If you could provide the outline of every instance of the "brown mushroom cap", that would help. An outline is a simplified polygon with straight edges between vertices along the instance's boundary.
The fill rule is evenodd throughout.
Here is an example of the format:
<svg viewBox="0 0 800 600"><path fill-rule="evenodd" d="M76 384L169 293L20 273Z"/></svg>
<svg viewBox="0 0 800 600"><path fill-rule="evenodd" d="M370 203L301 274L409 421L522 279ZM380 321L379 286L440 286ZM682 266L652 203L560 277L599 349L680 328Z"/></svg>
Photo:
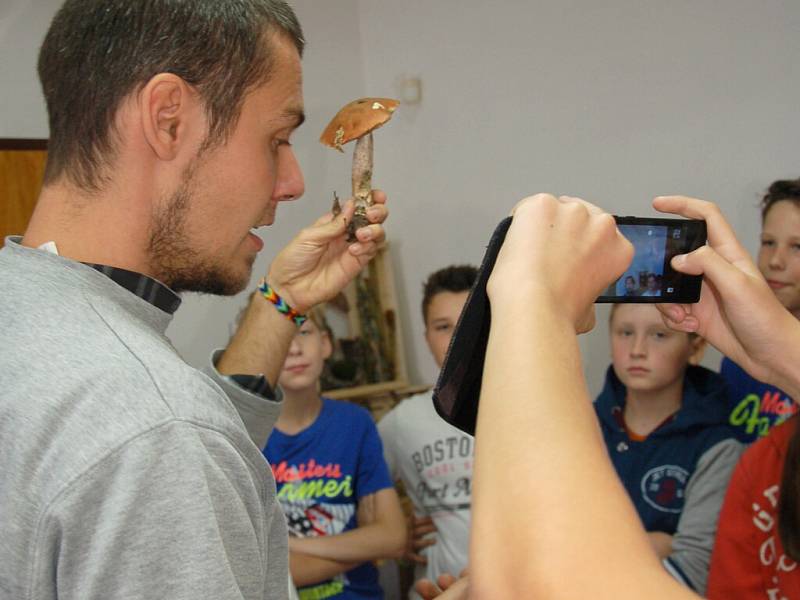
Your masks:
<svg viewBox="0 0 800 600"><path fill-rule="evenodd" d="M319 142L342 151L341 145L361 137L384 124L391 118L394 111L399 104L398 100L387 98L363 98L351 102L344 106L333 118L323 132Z"/></svg>

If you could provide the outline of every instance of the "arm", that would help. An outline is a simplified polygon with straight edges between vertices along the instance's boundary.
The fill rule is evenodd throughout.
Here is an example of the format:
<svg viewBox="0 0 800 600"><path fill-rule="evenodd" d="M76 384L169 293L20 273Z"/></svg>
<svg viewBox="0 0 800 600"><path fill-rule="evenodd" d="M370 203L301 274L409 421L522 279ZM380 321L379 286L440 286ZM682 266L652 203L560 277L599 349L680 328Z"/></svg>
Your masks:
<svg viewBox="0 0 800 600"><path fill-rule="evenodd" d="M301 231L278 255L270 266L267 281L290 306L302 313L334 296L350 282L375 254L385 235L382 224L387 216L385 193L375 190L372 195L375 203L366 214L371 224L356 231L356 243L348 244L346 229L354 210L352 200L347 202L341 214L335 217L330 213L311 226ZM264 374L271 385L275 385L296 328L293 323L278 311L259 294L254 294L240 326L215 367L223 374Z"/></svg>
<svg viewBox="0 0 800 600"><path fill-rule="evenodd" d="M743 448L742 444L733 439L726 439L713 446L702 455L686 489L684 506L672 544L672 551L664 562L665 567L675 578L701 594L705 593L707 576L717 527L717 521L731 474L736 466Z"/></svg>
<svg viewBox="0 0 800 600"><path fill-rule="evenodd" d="M387 488L363 497L359 500L358 517L359 526L355 529L333 536L328 536L301 538L290 538L289 542L290 550L327 559L359 563L382 558L399 558L405 549L405 523L395 488Z"/></svg>
<svg viewBox="0 0 800 600"><path fill-rule="evenodd" d="M519 204L488 286L492 317L478 418L473 503L473 526L470 551L470 594L472 598L548 598L554 600L583 597L589 589L594 599L653 598L654 589L661 599L693 597L665 573L651 548L637 516L609 461L583 378L576 329L585 330L593 324L592 301L625 270L632 257L632 248L617 230L612 217L582 203L541 195ZM535 408L531 405L531 390L536 390Z"/></svg>
<svg viewBox="0 0 800 600"><path fill-rule="evenodd" d="M183 422L173 422L154 429L127 442L75 482L55 501L42 521L40 541L49 547L41 547L37 579L58 582L59 595L89 600L135 598L168 598L176 600L254 600L265 595L281 599L286 594L285 555L285 531L275 499L272 514L266 519L256 468L223 435ZM268 548L269 563L262 560ZM42 597L35 590L30 597Z"/></svg>
<svg viewBox="0 0 800 600"><path fill-rule="evenodd" d="M408 534L403 559L422 565L427 565L427 558L421 552L426 548L436 544L436 539L435 535L437 530L432 518L428 516L424 517L419 517L412 513L409 517L407 528Z"/></svg>
<svg viewBox="0 0 800 600"><path fill-rule="evenodd" d="M677 330L698 333L755 378L780 388L794 399L800 396L800 323L779 302L718 208L713 203L681 196L656 197L654 205L657 210L703 220L707 223L709 244L689 254L676 256L672 261L673 268L684 273L704 276L700 302L692 305L667 304L658 306L667 324Z"/></svg>
<svg viewBox="0 0 800 600"><path fill-rule="evenodd" d="M293 580L296 586L302 587L329 580L339 574L350 570L356 567L361 563L357 561L349 562L319 558L311 555L293 551L290 551L289 557L290 571Z"/></svg>

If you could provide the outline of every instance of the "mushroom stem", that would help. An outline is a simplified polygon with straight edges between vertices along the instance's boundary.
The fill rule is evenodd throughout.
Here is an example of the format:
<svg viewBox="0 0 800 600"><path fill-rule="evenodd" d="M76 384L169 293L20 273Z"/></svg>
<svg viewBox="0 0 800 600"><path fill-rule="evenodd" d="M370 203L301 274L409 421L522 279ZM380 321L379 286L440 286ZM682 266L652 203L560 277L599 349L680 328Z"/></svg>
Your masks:
<svg viewBox="0 0 800 600"><path fill-rule="evenodd" d="M373 165L373 144L372 133L367 133L356 141L353 157L352 174L352 190L355 202L355 213L348 229L351 238L355 240L355 230L368 224L366 213L366 208L372 205L371 184Z"/></svg>

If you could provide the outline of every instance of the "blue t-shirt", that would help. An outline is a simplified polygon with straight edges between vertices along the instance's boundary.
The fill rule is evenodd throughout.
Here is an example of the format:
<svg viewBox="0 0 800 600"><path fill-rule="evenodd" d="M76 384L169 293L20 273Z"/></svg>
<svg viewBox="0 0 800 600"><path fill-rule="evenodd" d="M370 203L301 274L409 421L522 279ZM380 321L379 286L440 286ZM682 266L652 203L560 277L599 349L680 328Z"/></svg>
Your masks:
<svg viewBox="0 0 800 600"><path fill-rule="evenodd" d="M356 510L360 498L393 486L383 455L382 445L375 424L366 409L350 403L323 398L320 414L309 427L295 435L286 435L276 428L269 437L264 453L274 472L278 499L286 517L290 535L301 537L336 535L357 527ZM328 581L300 588L298 592L301 600L342 599L383 599L383 593L378 581L378 571L371 562L367 562Z"/></svg>
<svg viewBox="0 0 800 600"><path fill-rule="evenodd" d="M754 379L726 356L721 363L720 373L725 380L730 394L729 400L730 408L729 422L735 429L740 440L749 444L760 437L766 436L771 428L783 422L797 412L798 407L789 396L778 388Z"/></svg>

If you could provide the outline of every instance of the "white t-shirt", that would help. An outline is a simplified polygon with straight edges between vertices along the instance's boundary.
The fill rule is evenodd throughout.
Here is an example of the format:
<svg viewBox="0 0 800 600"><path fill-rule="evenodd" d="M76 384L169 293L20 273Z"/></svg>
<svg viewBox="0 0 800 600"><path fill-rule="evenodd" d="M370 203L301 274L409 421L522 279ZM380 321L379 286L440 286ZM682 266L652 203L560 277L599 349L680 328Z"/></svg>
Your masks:
<svg viewBox="0 0 800 600"><path fill-rule="evenodd" d="M436 543L422 551L428 561L427 570L417 569L416 578L423 576L435 580L441 573L450 573L456 576L467 566L470 519L472 472L474 448L474 438L445 422L435 411L430 392L405 399L379 421L378 428L383 442L385 458L393 479L402 481L418 516L431 516L437 529Z"/></svg>

